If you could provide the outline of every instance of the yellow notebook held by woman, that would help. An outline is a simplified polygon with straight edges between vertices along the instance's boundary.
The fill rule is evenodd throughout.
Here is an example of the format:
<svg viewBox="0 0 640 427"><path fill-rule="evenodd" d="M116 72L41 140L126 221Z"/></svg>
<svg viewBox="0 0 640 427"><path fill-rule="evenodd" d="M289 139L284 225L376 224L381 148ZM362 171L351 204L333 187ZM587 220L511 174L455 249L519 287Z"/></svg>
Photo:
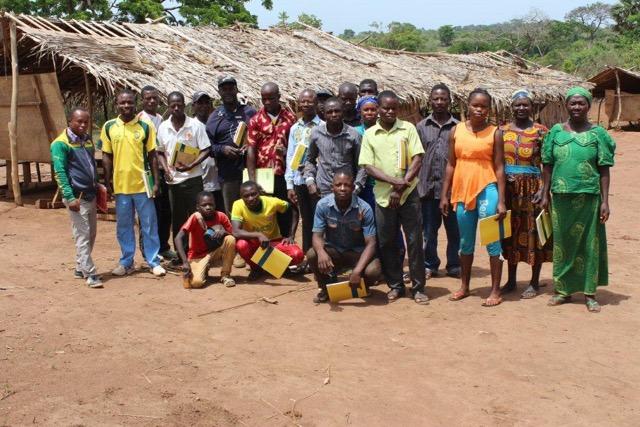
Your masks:
<svg viewBox="0 0 640 427"><path fill-rule="evenodd" d="M363 280L361 279L359 286L355 289L351 287L348 281L340 282L332 284L327 284L327 291L329 298L330 302L337 302L350 299L357 298L361 298L366 297L368 293Z"/></svg>
<svg viewBox="0 0 640 427"><path fill-rule="evenodd" d="M291 262L292 258L284 253L270 246L265 249L261 247L258 248L250 260L255 263L274 277L280 279Z"/></svg>
<svg viewBox="0 0 640 427"><path fill-rule="evenodd" d="M512 233L511 226L511 210L508 210L505 217L500 221L496 221L497 215L490 216L482 219L479 221L480 241L481 245L485 246L506 238L511 237Z"/></svg>

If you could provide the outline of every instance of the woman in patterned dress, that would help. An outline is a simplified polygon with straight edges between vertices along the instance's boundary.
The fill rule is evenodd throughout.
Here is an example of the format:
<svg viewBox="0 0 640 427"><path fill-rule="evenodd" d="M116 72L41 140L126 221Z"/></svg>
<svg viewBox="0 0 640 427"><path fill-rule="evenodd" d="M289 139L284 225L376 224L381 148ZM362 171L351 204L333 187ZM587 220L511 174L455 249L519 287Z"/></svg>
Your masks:
<svg viewBox="0 0 640 427"><path fill-rule="evenodd" d="M591 124L588 120L588 112L593 98L587 89L576 87L567 91L566 104L569 115L568 122L554 125L544 139L542 154L544 187L541 208L547 208L550 202L554 240L553 249L553 274L555 294L548 303L553 306L569 302L573 293L584 292L586 305L589 312L600 312L600 306L595 298L597 286L608 286L608 267L605 225L610 213L608 201L610 174L609 169L614 163L615 143L604 128Z"/></svg>
<svg viewBox="0 0 640 427"><path fill-rule="evenodd" d="M504 145L506 183L506 201L507 209L511 209L511 221L512 237L503 240L503 253L508 263L508 280L502 289L503 293L514 291L516 287L516 277L518 262L524 262L531 266L532 273L529 285L520 298L532 298L537 295L539 288L539 279L542 263L552 260L551 242L547 242L544 247L540 247L535 220L541 210L537 206L541 199L542 193L541 162L540 158L542 142L548 128L534 122L531 118L533 104L529 92L525 90L517 90L512 96L512 109L514 120L501 128Z"/></svg>

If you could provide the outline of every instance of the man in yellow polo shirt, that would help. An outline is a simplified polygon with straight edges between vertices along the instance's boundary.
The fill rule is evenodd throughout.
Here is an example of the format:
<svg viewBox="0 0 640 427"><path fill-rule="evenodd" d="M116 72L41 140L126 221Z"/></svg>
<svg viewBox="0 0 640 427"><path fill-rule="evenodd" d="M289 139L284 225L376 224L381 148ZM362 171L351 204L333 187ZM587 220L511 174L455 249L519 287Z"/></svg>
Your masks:
<svg viewBox="0 0 640 427"><path fill-rule="evenodd" d="M374 193L376 201L375 218L383 272L388 285L391 289L387 295L390 302L404 296L405 290L402 266L403 260L398 255L402 249L398 247L396 236L399 224L402 226L407 242L408 254L413 297L416 303L423 304L429 303L425 291L425 277L421 207L417 189L417 178L421 165L424 151L415 127L411 123L397 119L399 100L393 91L382 91L378 97L380 117L377 124L366 130L362 142L359 159L359 165L365 168L369 176L375 179Z"/></svg>
<svg viewBox="0 0 640 427"><path fill-rule="evenodd" d="M124 89L117 96L116 101L119 117L106 122L102 129L101 137L106 184L116 199L117 237L121 250L119 264L111 273L117 276L124 276L134 271L135 238L134 221L136 211L140 220L140 231L142 235L144 257L155 276L161 276L167 273L160 264L158 255L160 248L155 207L153 199L158 190L158 171L156 154L156 131L150 123L138 119L136 115L136 96L132 91ZM154 181L145 185L145 171L151 171Z"/></svg>

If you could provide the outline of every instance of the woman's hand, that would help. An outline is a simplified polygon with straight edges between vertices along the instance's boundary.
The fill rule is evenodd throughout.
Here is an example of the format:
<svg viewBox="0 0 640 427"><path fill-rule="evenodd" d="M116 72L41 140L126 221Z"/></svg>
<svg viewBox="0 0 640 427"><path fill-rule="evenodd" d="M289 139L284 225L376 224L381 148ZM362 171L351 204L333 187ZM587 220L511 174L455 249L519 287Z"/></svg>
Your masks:
<svg viewBox="0 0 640 427"><path fill-rule="evenodd" d="M600 208L600 221L602 224L606 223L609 218L610 214L610 211L609 206L607 202L602 202Z"/></svg>
<svg viewBox="0 0 640 427"><path fill-rule="evenodd" d="M450 202L446 197L441 199L439 207L441 212L443 216L447 217L451 209Z"/></svg>
<svg viewBox="0 0 640 427"><path fill-rule="evenodd" d="M541 209L544 210L548 211L549 203L549 198L547 194L543 194L541 199L538 204Z"/></svg>
<svg viewBox="0 0 640 427"><path fill-rule="evenodd" d="M499 221L505 218L506 216L507 210L505 205L504 202L499 202L497 206L497 216L496 220Z"/></svg>
<svg viewBox="0 0 640 427"><path fill-rule="evenodd" d="M541 201L543 197L542 192L543 194L543 191L541 187L533 196L531 201L532 201L533 204L540 204Z"/></svg>

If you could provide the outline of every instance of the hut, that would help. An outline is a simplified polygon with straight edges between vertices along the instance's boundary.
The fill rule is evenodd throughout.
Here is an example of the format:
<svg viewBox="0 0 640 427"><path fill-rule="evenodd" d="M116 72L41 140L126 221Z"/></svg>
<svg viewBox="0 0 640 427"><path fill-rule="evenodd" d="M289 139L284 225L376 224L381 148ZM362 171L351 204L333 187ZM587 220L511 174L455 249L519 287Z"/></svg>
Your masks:
<svg viewBox="0 0 640 427"><path fill-rule="evenodd" d="M614 121L617 127L622 121L632 122L636 122L640 121L640 73L635 72L618 67L607 67L603 70L588 80L595 86L592 91L594 96L594 107L591 112L593 120L599 123L606 123L610 129Z"/></svg>
<svg viewBox="0 0 640 427"><path fill-rule="evenodd" d="M344 81L358 82L364 78L374 78L382 89L395 90L403 100L403 116L415 121L420 118L419 111L428 104L429 90L434 84L442 82L448 85L458 109L464 116L466 95L478 85L487 89L494 95L494 116L498 121L508 116L511 92L519 88L527 88L532 92L541 120L547 124L561 119L563 95L567 88L583 82L577 77L542 67L506 52L457 55L438 53L418 54L369 48L350 43L311 27L300 30L277 28L261 30L238 25L232 28L196 27L176 27L161 23L143 24L47 19L32 16L4 13L0 18L4 43L0 72L12 75L10 65L15 65L21 80L32 74L58 84L63 105L79 104L106 113L108 101L119 88L128 87L137 91L150 83L164 93L176 90L188 94L202 89L217 98L216 82L219 75L231 73L237 77L241 94L248 103L260 105L259 87L271 79L279 84L285 101L295 108L296 95L304 88L334 88ZM41 145L46 148L51 137L64 123L59 100L51 100L51 106L40 107L43 125L40 137L26 136L25 126L33 125L33 120L18 120L17 158L22 161L45 162L46 151L34 146ZM0 131L0 158L8 158L8 134ZM16 39L16 65L11 62L8 47ZM38 101L53 99L40 90ZM28 101L21 95L20 117ZM0 106L0 115L8 116L6 103ZM10 37L11 27L15 28L16 38Z"/></svg>

